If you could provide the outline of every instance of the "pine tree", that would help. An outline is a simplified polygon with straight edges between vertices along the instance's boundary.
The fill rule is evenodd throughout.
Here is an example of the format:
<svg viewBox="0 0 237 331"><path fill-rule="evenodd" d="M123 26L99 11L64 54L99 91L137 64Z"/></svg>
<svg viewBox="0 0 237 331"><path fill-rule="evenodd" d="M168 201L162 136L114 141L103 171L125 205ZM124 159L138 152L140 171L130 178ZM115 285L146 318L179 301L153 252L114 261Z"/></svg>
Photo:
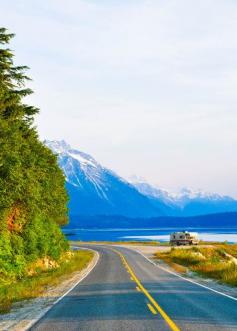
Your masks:
<svg viewBox="0 0 237 331"><path fill-rule="evenodd" d="M34 117L38 112L37 108L24 103L24 98L32 93L32 89L26 88L26 84L29 79L25 73L28 68L24 66L14 66L14 55L8 47L9 42L14 36L4 28L0 28L0 276L11 273L19 276L23 274L28 262L46 255L58 258L63 250L67 249L67 244L58 226L67 223L67 196L64 183L65 179L57 164L56 158L49 149L40 142L37 132L33 125Z"/></svg>

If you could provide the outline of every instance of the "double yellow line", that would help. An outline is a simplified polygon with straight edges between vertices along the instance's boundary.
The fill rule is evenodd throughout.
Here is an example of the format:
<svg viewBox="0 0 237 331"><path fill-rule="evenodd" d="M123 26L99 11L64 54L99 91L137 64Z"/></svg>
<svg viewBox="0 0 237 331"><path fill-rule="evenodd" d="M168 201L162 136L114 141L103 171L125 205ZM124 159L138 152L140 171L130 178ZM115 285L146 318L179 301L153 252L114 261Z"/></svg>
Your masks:
<svg viewBox="0 0 237 331"><path fill-rule="evenodd" d="M180 329L178 327L165 312L156 301L145 288L141 283L126 260L123 254L118 251L114 249L112 249L113 251L119 255L125 267L130 274L131 275L131 279L134 280L137 285L137 289L144 293L144 295L148 298L150 302L148 305L149 308L153 314L155 314L157 310L167 323L171 329L171 330L176 331L180 331ZM155 309L156 307L156 311Z"/></svg>

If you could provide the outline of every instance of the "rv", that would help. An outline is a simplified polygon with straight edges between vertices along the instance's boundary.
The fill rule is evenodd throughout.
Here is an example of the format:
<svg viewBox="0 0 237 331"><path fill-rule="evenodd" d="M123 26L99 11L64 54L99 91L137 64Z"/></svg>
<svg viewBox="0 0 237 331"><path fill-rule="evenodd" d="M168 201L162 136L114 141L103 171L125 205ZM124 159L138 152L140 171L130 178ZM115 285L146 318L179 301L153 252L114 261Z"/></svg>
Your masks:
<svg viewBox="0 0 237 331"><path fill-rule="evenodd" d="M177 245L177 246L182 245L196 245L199 243L198 234L196 233L185 231L181 231L183 232L175 232L170 234L170 243L172 246Z"/></svg>

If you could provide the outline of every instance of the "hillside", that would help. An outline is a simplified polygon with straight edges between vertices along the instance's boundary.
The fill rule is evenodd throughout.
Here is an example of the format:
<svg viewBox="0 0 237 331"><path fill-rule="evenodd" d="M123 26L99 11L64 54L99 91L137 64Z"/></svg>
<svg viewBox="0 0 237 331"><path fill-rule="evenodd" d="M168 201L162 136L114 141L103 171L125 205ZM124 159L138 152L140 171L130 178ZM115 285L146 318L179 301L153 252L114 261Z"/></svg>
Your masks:
<svg viewBox="0 0 237 331"><path fill-rule="evenodd" d="M69 206L70 215L95 215L99 214L106 215L122 215L132 217L143 217L160 216L165 214L161 207L153 206L149 199L138 191L135 187L113 172L97 163L95 159L89 155L71 148L68 144L63 141L45 141L46 145L58 156L58 161L59 165L64 172L66 179L66 186L70 197Z"/></svg>
<svg viewBox="0 0 237 331"><path fill-rule="evenodd" d="M72 148L64 141L45 141L46 145L58 156L58 163L65 175L66 179L66 186L70 199L69 204L70 222L77 227L82 225L80 220L90 219L95 221L101 219L101 227L105 226L108 219L112 219L116 220L120 217L137 219L166 216L183 217L231 212L237 211L237 201L230 197L221 195L214 193L210 193L199 190L195 191L188 189L183 189L177 193L170 192L151 185L143 181L128 181L122 178L112 171L99 164L92 156ZM129 221L132 227L137 222ZM104 215L107 217L96 217L99 215ZM74 221L78 219L78 224Z"/></svg>
<svg viewBox="0 0 237 331"><path fill-rule="evenodd" d="M139 218L131 218L117 215L111 216L102 215L98 216L78 216L72 215L70 222L65 228L70 229L78 228L95 229L101 229L142 228L178 228L185 229L190 227L199 228L223 228L225 229L229 227L237 229L237 212L233 213L225 213L205 215L189 217L165 217Z"/></svg>
<svg viewBox="0 0 237 331"><path fill-rule="evenodd" d="M136 180L131 182L138 190L141 193L147 196L155 207L158 203L158 206L161 200L166 206L167 214L170 216L191 216L211 214L215 213L219 213L232 212L237 211L237 200L231 197L218 194L217 193L207 192L200 190L193 190L186 188L184 188L177 192L171 192L152 185L144 181L138 181Z"/></svg>

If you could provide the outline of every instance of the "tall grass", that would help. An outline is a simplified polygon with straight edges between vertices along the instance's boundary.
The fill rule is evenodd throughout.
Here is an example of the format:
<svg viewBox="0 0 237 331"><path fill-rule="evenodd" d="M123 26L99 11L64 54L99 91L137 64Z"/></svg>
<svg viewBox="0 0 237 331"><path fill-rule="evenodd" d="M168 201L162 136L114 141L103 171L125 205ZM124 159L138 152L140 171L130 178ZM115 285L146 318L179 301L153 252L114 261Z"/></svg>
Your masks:
<svg viewBox="0 0 237 331"><path fill-rule="evenodd" d="M174 266L174 264L186 267L187 269L197 273L201 276L211 278L223 283L233 286L237 286L237 260L235 260L237 256L237 245L220 244L212 247L195 247L183 249L181 248L173 248L168 252L157 252L155 255L156 258L163 260L172 266Z"/></svg>
<svg viewBox="0 0 237 331"><path fill-rule="evenodd" d="M11 308L13 303L18 301L25 300L41 296L45 291L48 287L57 285L68 277L68 275L76 271L79 271L85 268L89 263L93 257L93 253L88 251L77 251L72 254L70 258L66 258L61 260L59 267L47 270L42 271L42 270L38 273L31 276L24 277L24 278L13 283L0 283L0 313L5 313L9 312Z"/></svg>

